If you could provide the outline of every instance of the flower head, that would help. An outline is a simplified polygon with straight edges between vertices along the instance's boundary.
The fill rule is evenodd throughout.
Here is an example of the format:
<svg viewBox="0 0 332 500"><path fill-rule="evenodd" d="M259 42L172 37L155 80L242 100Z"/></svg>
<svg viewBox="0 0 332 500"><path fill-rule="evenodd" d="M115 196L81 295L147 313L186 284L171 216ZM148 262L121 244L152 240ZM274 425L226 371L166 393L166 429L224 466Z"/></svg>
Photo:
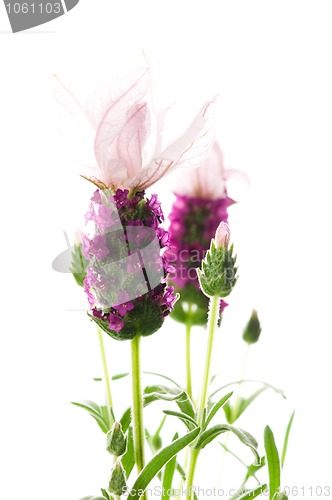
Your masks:
<svg viewBox="0 0 332 500"><path fill-rule="evenodd" d="M110 190L99 191L99 196L93 195L89 211L92 214L88 222L92 236L83 235L82 253L88 259L84 287L91 309L91 318L112 337L119 340L131 339L138 335L150 335L160 328L165 318L173 308L177 297L172 286L167 286L165 281L169 270L167 251L169 247L169 234L159 226L163 216L156 194L147 200L143 193L137 193L135 197L131 198L128 190L117 189L114 196Z"/></svg>

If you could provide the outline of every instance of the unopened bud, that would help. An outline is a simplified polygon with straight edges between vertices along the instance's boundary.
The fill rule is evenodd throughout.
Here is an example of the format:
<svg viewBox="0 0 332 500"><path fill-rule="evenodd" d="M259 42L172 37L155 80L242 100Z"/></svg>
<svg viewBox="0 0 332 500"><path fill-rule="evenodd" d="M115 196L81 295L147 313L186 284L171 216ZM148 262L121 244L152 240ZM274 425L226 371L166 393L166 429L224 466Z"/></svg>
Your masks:
<svg viewBox="0 0 332 500"><path fill-rule="evenodd" d="M109 482L108 490L112 493L118 496L120 496L124 494L126 490L127 486L126 485L126 479L125 472L121 463L121 462L118 461L112 470Z"/></svg>
<svg viewBox="0 0 332 500"><path fill-rule="evenodd" d="M215 242L216 248L219 248L224 247L228 248L229 243L230 239L230 230L228 224L224 222L220 222L220 223L216 231L215 238Z"/></svg>
<svg viewBox="0 0 332 500"><path fill-rule="evenodd" d="M257 342L259 339L261 332L261 327L259 319L256 310L253 310L250 318L243 332L243 336L242 336L244 341L249 344L253 344Z"/></svg>
<svg viewBox="0 0 332 500"><path fill-rule="evenodd" d="M236 256L233 256L233 244L229 248L230 233L228 225L222 222L219 226L216 233L216 238L211 240L210 248L207 252L205 258L202 262L201 269L197 269L197 273L201 289L206 296L211 297L218 296L223 299L230 294L237 281L237 277Z"/></svg>
<svg viewBox="0 0 332 500"><path fill-rule="evenodd" d="M106 444L106 448L108 452L118 457L122 455L126 452L126 439L122 430L121 423L115 422L111 430L107 432L106 440L107 438Z"/></svg>

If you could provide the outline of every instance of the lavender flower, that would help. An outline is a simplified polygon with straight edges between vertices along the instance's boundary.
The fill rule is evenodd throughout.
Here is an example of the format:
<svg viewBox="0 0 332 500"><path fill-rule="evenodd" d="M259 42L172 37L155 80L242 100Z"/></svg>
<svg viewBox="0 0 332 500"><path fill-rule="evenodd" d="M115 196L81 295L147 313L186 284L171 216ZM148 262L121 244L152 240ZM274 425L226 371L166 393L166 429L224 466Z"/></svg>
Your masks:
<svg viewBox="0 0 332 500"><path fill-rule="evenodd" d="M157 195L153 194L148 200L145 196L145 190L167 174L178 168L195 167L207 156L213 144L213 128L211 124L211 105L214 99L205 103L186 131L177 139L165 146L162 132L165 120L165 110L155 110L151 105L149 69L133 79L125 89L117 93L116 89L104 94L107 100L98 99L100 106L85 105L73 96L70 90L57 80L59 97L69 110L71 121L74 115L78 116L80 129L93 136L87 137L82 145L85 149L93 144L93 154L84 158L84 163L90 163L96 177L85 176L99 188L92 197L86 216L87 231L82 240L82 255L88 262L84 284L91 310L91 318L112 337L120 340L131 339L138 335L150 335L160 328L165 318L173 308L177 297L172 286L168 288L166 281L169 272L173 270L168 258L170 239L168 234L160 225L164 218ZM81 120L84 115L87 119L83 128Z"/></svg>
<svg viewBox="0 0 332 500"><path fill-rule="evenodd" d="M89 262L84 283L90 306L92 319L112 337L121 340L132 339L138 334L146 336L158 330L166 317L173 308L177 297L173 287L167 287L166 282L169 266L165 253L169 248L169 235L160 225L163 215L157 196L146 199L142 192L131 198L128 190L117 189L114 196L110 190L96 191L91 199L88 221L93 237L83 236L82 252Z"/></svg>

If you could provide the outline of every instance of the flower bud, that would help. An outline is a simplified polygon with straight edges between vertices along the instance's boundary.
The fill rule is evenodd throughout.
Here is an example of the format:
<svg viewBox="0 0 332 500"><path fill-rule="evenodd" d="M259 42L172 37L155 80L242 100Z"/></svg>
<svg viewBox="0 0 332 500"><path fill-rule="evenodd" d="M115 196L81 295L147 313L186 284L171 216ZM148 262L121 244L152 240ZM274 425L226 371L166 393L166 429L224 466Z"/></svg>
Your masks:
<svg viewBox="0 0 332 500"><path fill-rule="evenodd" d="M202 263L201 269L197 269L197 273L202 292L209 297L218 296L223 299L230 294L237 281L237 277L236 256L233 256L233 244L229 248L230 233L228 225L222 222L219 226L216 233L216 238L211 240L210 248L207 252L206 256Z"/></svg>
<svg viewBox="0 0 332 500"><path fill-rule="evenodd" d="M108 490L112 493L118 496L119 496L123 495L126 490L127 486L126 485L126 478L124 469L121 463L122 462L117 461L113 469L112 470L109 482Z"/></svg>
<svg viewBox="0 0 332 500"><path fill-rule="evenodd" d="M108 452L118 457L122 455L126 452L126 439L122 430L121 426L122 425L115 421L111 430L107 432L106 439L107 437L106 449Z"/></svg>
<svg viewBox="0 0 332 500"><path fill-rule="evenodd" d="M226 247L227 248L229 244L230 238L230 230L228 224L222 221L219 225L216 231L215 238L215 242L216 248Z"/></svg>
<svg viewBox="0 0 332 500"><path fill-rule="evenodd" d="M253 344L257 342L259 339L261 332L261 327L259 319L256 310L253 310L250 318L243 332L242 336L244 341L249 344Z"/></svg>

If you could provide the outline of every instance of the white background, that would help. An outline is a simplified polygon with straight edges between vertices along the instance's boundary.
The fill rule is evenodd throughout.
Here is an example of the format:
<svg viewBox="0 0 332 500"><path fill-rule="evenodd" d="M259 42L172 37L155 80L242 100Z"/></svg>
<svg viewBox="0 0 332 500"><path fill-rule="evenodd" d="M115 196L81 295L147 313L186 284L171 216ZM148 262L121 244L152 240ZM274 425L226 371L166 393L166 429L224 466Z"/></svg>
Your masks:
<svg viewBox="0 0 332 500"><path fill-rule="evenodd" d="M4 9L0 4L0 39L1 61L0 97L1 149L1 306L1 453L4 457L0 487L0 498L19 498L75 500L105 485L110 465L99 429L89 417L68 403L73 400L96 399L102 402L102 387L91 380L101 374L95 331L83 311L86 301L70 275L52 272L52 259L66 248L63 230L72 238L76 226L80 225L92 188L79 177L80 170L65 153L57 131L51 74L56 71L74 81L99 71L111 77L141 61L143 49L170 99L176 98L184 125L205 98L219 93L218 134L227 167L247 171L252 182L239 204L231 209L230 223L240 262L240 279L216 342L214 366L221 384L239 377L245 349L240 334L253 306L258 309L264 329L260 343L252 348L246 372L247 378L262 378L286 390L287 403L273 393L264 395L240 424L257 436L262 452L262 429L267 422L274 430L279 444L292 409L297 408L282 484L305 488L303 498L318 497L309 487L331 485L330 460L330 436L331 320L331 175L332 89L331 55L332 39L330 2L281 1L121 2L83 0L68 15L38 29L12 36ZM168 373L183 381L183 328L169 320L160 332L144 342L144 367ZM129 344L107 343L112 374L128 370ZM201 484L212 486L222 457L216 444L213 466L202 453ZM196 355L195 380L199 379L205 333L199 330L192 333ZM172 178L154 189L160 193L167 214L172 200ZM119 382L115 391L118 407L123 408L131 397L126 383ZM149 408L145 414L152 430L159 422ZM250 452L242 451L244 460L250 461ZM230 487L237 487L239 482L231 477Z"/></svg>

